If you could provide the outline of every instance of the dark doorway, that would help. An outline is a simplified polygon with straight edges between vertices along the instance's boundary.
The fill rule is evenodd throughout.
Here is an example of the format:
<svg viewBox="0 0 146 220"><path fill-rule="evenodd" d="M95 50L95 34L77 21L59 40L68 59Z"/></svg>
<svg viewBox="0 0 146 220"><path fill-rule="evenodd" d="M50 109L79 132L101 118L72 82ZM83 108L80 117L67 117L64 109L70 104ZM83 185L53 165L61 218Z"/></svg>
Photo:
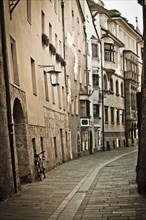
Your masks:
<svg viewBox="0 0 146 220"><path fill-rule="evenodd" d="M89 153L92 154L93 152L92 153L93 148L92 143L93 145L92 138L92 131L90 131L90 144Z"/></svg>

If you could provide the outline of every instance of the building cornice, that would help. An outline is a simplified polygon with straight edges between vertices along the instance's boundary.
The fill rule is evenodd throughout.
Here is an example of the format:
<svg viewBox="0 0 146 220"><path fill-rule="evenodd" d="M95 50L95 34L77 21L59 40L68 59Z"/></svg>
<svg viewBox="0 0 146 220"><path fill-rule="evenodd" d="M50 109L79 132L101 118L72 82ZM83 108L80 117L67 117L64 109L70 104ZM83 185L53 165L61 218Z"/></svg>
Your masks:
<svg viewBox="0 0 146 220"><path fill-rule="evenodd" d="M118 16L112 17L113 20L118 20L122 22L125 26L126 27L128 27L130 31L132 31L137 37L142 38L141 32L140 34L135 28L134 30L134 26L132 24L128 23L127 19L123 18L125 17Z"/></svg>

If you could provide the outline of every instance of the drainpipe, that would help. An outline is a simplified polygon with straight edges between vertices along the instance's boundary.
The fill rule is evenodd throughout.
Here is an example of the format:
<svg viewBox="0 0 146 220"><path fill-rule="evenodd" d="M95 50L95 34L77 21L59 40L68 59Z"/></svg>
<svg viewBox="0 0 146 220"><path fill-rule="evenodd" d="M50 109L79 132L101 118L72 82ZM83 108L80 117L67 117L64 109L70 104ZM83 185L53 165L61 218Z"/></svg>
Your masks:
<svg viewBox="0 0 146 220"><path fill-rule="evenodd" d="M104 121L105 123L104 116L104 87L103 72L103 65L102 52L103 54L102 47L102 43L100 39L97 31L96 30L99 41L100 45L101 63L101 78L102 84L101 82L102 90L102 151L105 151L105 146L104 139L105 141L104 134L105 130L104 129Z"/></svg>
<svg viewBox="0 0 146 220"><path fill-rule="evenodd" d="M16 180L15 163L14 148L13 131L13 126L12 119L11 106L10 87L8 70L7 57L6 37L5 23L4 14L4 2L5 1L1 0L0 3L1 14L0 15L1 24L2 40L2 52L3 56L4 74L5 79L6 93L7 111L8 122L9 138L10 144L10 148L12 164L13 179L14 183L14 189L16 193L17 191L17 184Z"/></svg>
<svg viewBox="0 0 146 220"><path fill-rule="evenodd" d="M64 20L65 22L64 9L64 0L61 1L62 16L62 21L63 35L63 52L64 60L66 56L65 43L65 24ZM67 88L67 84L66 71L66 66L64 66L64 70L65 80L65 84Z"/></svg>

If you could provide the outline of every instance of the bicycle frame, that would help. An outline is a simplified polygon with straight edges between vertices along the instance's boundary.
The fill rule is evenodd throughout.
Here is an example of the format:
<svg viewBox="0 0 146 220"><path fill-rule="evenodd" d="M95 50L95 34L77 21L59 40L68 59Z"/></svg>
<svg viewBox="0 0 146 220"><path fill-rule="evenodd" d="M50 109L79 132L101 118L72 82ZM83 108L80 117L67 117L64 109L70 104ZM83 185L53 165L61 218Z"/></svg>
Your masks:
<svg viewBox="0 0 146 220"><path fill-rule="evenodd" d="M45 153L44 152L43 150L41 153L37 154L34 155L34 160L37 171L38 177L42 182L43 178L45 179L46 177L45 173L45 169L43 165L43 160L42 162L43 157L41 160L40 155L41 154Z"/></svg>

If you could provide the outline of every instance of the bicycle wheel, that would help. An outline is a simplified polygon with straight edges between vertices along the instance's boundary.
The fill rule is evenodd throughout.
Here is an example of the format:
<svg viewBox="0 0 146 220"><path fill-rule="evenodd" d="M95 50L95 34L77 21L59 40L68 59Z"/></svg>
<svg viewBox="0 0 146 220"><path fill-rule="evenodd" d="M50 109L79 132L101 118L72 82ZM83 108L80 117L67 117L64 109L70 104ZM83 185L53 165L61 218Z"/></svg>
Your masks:
<svg viewBox="0 0 146 220"><path fill-rule="evenodd" d="M45 169L42 162L40 168L41 166L41 172L43 176L44 180L46 177L45 173Z"/></svg>
<svg viewBox="0 0 146 220"><path fill-rule="evenodd" d="M44 180L46 178L45 169L43 166L42 170L43 168L42 173L44 177Z"/></svg>
<svg viewBox="0 0 146 220"><path fill-rule="evenodd" d="M43 179L43 174L41 168L39 164L37 164L37 169L38 177L40 180L41 182Z"/></svg>

